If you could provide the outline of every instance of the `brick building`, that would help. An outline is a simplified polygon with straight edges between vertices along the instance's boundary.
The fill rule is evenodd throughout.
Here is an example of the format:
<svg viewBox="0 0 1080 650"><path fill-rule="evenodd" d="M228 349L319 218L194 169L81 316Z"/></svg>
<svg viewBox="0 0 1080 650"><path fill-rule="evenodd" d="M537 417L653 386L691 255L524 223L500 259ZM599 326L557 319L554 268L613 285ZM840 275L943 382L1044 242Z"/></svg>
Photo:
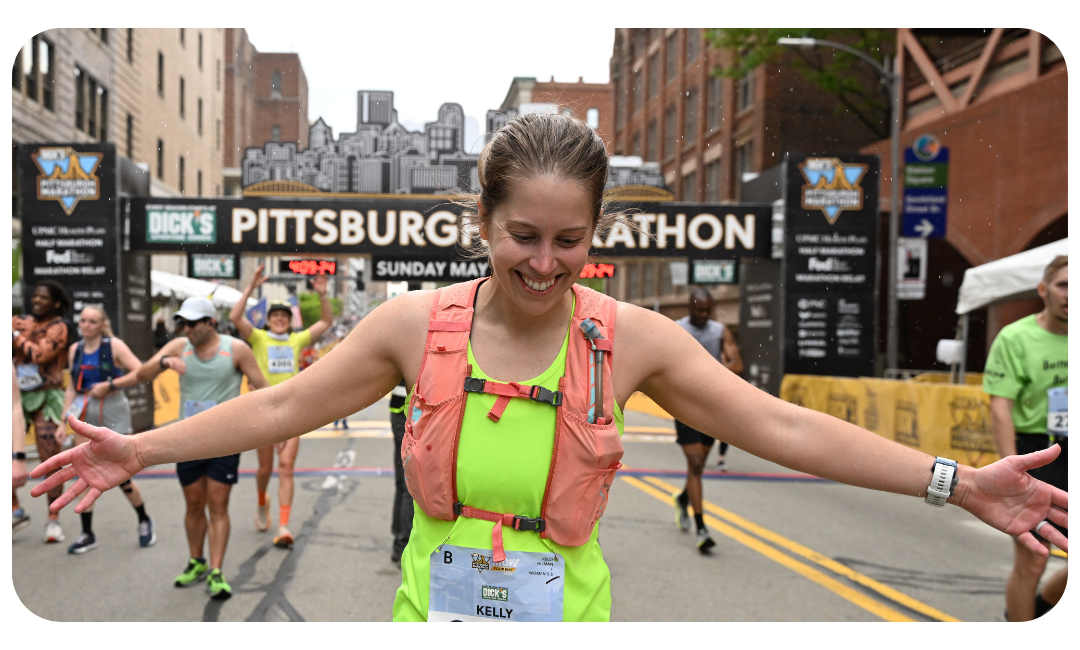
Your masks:
<svg viewBox="0 0 1080 650"><path fill-rule="evenodd" d="M488 136L512 115L525 111L550 108L585 121L590 125L605 142L609 155L613 152L613 91L611 83L585 83L581 76L576 83L556 82L553 75L548 82L538 82L534 77L515 77L498 111L489 111L486 132Z"/></svg>
<svg viewBox="0 0 1080 650"><path fill-rule="evenodd" d="M308 117L308 89L306 77L298 53L260 53L251 43L243 28L230 28L225 30L225 149L224 158L226 195L239 194L241 182L241 162L247 147L263 147L267 142L296 143L299 151L307 148L310 125Z"/></svg>
<svg viewBox="0 0 1080 650"><path fill-rule="evenodd" d="M901 147L909 147L919 134L933 133L950 152L946 238L929 240L929 276L925 301L901 301L900 367L935 368L934 347L939 338L952 338L957 321L954 311L964 270L1067 237L1068 158L1067 139L1068 108L1066 63L1056 45L1032 29L898 29L898 70L902 77ZM968 368L981 372L988 346L1002 326L1043 308L1040 299L1000 304L972 314ZM862 149L888 162L891 142L884 140ZM883 173L881 191L883 213L888 211L889 178Z"/></svg>

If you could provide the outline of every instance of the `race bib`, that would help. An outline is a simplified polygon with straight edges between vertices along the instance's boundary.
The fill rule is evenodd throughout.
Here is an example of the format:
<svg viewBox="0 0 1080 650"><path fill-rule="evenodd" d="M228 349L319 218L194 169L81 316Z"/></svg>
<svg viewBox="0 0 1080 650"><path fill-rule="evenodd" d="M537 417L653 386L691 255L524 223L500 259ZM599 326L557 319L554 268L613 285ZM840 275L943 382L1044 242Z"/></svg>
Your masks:
<svg viewBox="0 0 1080 650"><path fill-rule="evenodd" d="M192 417L215 406L217 402L213 400L200 401L190 400L186 400L183 404L183 414L185 419Z"/></svg>
<svg viewBox="0 0 1080 650"><path fill-rule="evenodd" d="M17 379L19 387L21 391L29 391L34 390L40 387L45 383L40 373L38 364L29 363L31 364L21 364L17 366Z"/></svg>
<svg viewBox="0 0 1080 650"><path fill-rule="evenodd" d="M84 394L77 394L72 403L64 414L64 420L67 420L69 415L81 420L87 402L88 396Z"/></svg>
<svg viewBox="0 0 1080 650"><path fill-rule="evenodd" d="M492 550L461 547L443 544L433 552L430 559L429 622L557 622L563 620L563 585L565 578L563 558L555 553L537 553L506 551L506 560L497 564L492 563Z"/></svg>
<svg viewBox="0 0 1080 650"><path fill-rule="evenodd" d="M1047 430L1048 434L1060 437L1068 437L1068 419L1067 386L1048 389L1048 411Z"/></svg>
<svg viewBox="0 0 1080 650"><path fill-rule="evenodd" d="M294 373L294 349L290 346L272 346L268 348L268 369L271 374Z"/></svg>

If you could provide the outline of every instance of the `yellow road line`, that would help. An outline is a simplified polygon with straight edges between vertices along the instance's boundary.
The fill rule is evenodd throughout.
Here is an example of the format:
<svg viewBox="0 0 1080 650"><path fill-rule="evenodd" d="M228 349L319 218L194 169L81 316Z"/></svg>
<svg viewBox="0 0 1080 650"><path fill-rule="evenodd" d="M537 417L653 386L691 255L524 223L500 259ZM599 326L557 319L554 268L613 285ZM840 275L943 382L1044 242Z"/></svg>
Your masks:
<svg viewBox="0 0 1080 650"><path fill-rule="evenodd" d="M624 428L624 433L642 433L667 434L674 436L676 432L673 428L669 427L646 426L630 425L626 425Z"/></svg>
<svg viewBox="0 0 1080 650"><path fill-rule="evenodd" d="M704 519L712 528L757 552L887 621L896 622L913 622L913 619L877 601L806 564L798 561L752 536L705 513ZM670 495L663 492L633 477L623 476L622 480L666 503L671 503Z"/></svg>
<svg viewBox="0 0 1080 650"><path fill-rule="evenodd" d="M817 552L707 501L703 501L704 509L731 523L834 572L875 591L895 602L927 616L941 621L958 622L959 620L856 571ZM674 494L681 490L655 477L645 477L648 481L665 489Z"/></svg>

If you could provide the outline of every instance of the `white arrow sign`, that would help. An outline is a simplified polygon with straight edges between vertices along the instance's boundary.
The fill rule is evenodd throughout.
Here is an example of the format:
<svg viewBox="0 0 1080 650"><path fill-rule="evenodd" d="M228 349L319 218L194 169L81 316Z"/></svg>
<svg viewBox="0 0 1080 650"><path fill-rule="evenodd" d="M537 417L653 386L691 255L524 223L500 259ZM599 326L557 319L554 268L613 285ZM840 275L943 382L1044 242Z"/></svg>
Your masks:
<svg viewBox="0 0 1080 650"><path fill-rule="evenodd" d="M923 238L928 238L935 229L934 225L927 219L923 218L920 223L915 225L913 229Z"/></svg>

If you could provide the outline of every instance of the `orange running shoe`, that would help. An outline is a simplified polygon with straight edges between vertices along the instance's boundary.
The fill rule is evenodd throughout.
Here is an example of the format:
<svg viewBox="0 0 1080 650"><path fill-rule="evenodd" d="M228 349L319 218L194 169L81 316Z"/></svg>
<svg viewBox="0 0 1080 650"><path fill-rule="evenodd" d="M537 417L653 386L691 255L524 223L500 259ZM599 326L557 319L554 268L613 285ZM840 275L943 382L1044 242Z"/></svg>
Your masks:
<svg viewBox="0 0 1080 650"><path fill-rule="evenodd" d="M291 548L294 543L294 539L292 534L286 526L279 526L278 535L273 540L273 544L280 548Z"/></svg>
<svg viewBox="0 0 1080 650"><path fill-rule="evenodd" d="M257 530L261 532L267 531L270 527L270 502L268 498L267 501L264 505L257 505L257 509L255 517L255 525Z"/></svg>

